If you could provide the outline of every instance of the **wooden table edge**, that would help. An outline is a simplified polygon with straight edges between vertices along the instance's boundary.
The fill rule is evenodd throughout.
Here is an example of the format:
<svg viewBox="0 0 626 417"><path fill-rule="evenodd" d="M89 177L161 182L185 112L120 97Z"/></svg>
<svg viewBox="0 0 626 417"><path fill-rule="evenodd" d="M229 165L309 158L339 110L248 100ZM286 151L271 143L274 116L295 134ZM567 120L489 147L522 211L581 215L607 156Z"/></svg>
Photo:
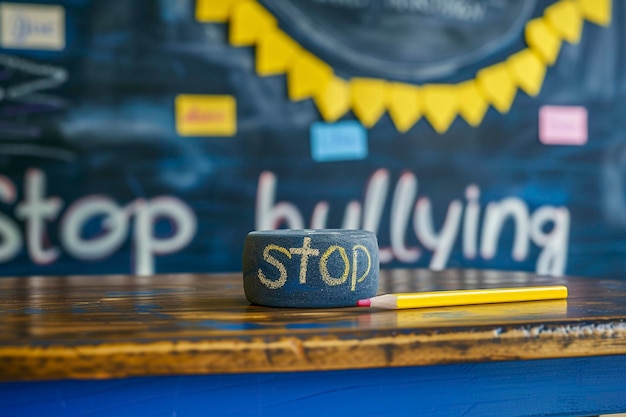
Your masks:
<svg viewBox="0 0 626 417"><path fill-rule="evenodd" d="M346 334L306 337L300 335L284 336L269 340L261 336L247 340L231 338L188 340L160 340L141 342L112 342L96 344L31 346L0 346L0 382L73 378L84 379L96 379L138 376L284 372L421 366L466 363L568 358L615 355L626 355L626 322L617 319L599 322L566 322L547 325L519 323L513 326L485 326L466 331L407 331L400 333L391 331L360 338L358 332L348 338Z"/></svg>

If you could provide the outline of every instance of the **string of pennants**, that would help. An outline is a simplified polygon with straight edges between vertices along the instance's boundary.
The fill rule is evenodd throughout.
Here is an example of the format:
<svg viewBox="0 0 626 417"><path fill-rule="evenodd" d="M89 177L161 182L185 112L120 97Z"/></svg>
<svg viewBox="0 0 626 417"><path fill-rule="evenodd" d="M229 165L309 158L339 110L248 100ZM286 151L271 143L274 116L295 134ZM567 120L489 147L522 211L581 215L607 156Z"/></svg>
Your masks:
<svg viewBox="0 0 626 417"><path fill-rule="evenodd" d="M312 98L324 120L334 122L351 110L364 126L373 127L387 110L398 131L405 132L424 117L438 133L445 133L459 114L470 126L479 126L490 105L502 114L508 113L519 88L530 96L538 95L542 87L547 68L556 62L563 40L574 45L580 41L584 20L606 27L611 21L612 0L560 0L545 9L543 16L527 21L524 33L527 48L509 56L506 60L479 70L475 78L456 84L426 84L421 86L372 78L355 77L348 80L336 76L329 65L304 48L279 28L276 18L256 0L196 0L196 20L202 22L229 23L229 43L234 46L256 46L256 72L261 76L286 74L289 99L295 101Z"/></svg>

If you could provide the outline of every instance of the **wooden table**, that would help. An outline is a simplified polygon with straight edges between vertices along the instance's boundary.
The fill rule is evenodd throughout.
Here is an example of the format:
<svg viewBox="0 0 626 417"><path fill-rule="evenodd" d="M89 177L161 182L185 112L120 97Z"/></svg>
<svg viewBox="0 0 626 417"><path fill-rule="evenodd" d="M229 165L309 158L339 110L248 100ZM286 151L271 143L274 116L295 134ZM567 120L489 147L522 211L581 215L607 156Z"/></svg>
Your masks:
<svg viewBox="0 0 626 417"><path fill-rule="evenodd" d="M0 415L89 416L302 415L383 415L387 416L588 415L626 411L626 281L577 278L556 279L523 273L467 270L391 270L381 272L380 293L428 290L536 285L562 283L571 290L568 300L392 311L361 308L325 309L279 309L250 306L243 295L241 275L87 276L0 278L0 385Z"/></svg>

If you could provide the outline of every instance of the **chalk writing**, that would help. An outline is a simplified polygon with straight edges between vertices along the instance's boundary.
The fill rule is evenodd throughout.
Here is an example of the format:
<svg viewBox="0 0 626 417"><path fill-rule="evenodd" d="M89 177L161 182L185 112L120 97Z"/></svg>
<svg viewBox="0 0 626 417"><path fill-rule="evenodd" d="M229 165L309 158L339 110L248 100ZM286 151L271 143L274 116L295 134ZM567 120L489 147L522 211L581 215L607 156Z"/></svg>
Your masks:
<svg viewBox="0 0 626 417"><path fill-rule="evenodd" d="M196 232L196 217L192 210L179 199L169 196L158 196L150 199L138 198L121 207L115 200L103 195L88 195L74 202L62 213L65 202L58 196L46 197L46 175L40 169L28 169L25 174L23 200L19 201L14 183L6 177L0 175L0 207L16 203L14 219L24 221L25 229L23 238L18 222L0 211L0 264L9 262L17 256L25 243L28 255L32 261L38 264L49 264L54 262L62 255L62 249L69 255L82 260L96 260L108 257L121 248L131 231L134 254L134 274L147 275L154 273L155 256L175 253L189 244ZM47 224L60 218L58 247L48 239ZM172 223L173 234L162 237L156 233L155 225L160 218ZM85 236L86 225L95 220L100 220L98 233Z"/></svg>
<svg viewBox="0 0 626 417"><path fill-rule="evenodd" d="M288 249L274 244L267 245L263 251L263 260L278 270L278 278L272 279L267 277L262 268L258 268L258 277L260 282L270 289L278 289L284 286L288 279L288 272L283 262L271 255L269 251L276 251L283 254L291 261L293 255L300 255L299 278L299 284L307 284L308 263L309 257L319 257L319 274L323 282L330 286L337 286L345 283L350 275L350 269L352 269L350 289L356 291L356 284L364 281L370 273L372 265L371 254L365 246L359 244L352 246L352 262L350 262L346 249L338 245L330 245L320 257L320 250L311 247L311 237L304 237L302 246ZM332 256L338 256L344 266L340 276L332 276L328 264ZM358 277L358 252L363 252L367 260L367 265L364 272Z"/></svg>
<svg viewBox="0 0 626 417"><path fill-rule="evenodd" d="M432 252L429 264L430 269L439 270L446 267L453 247L461 234L462 255L467 259L473 259L480 255L484 259L491 259L495 256L505 223L512 221L514 225L514 236L511 256L517 263L525 260L529 257L531 243L541 248L535 267L536 273L557 276L564 274L567 260L570 217L568 207L542 206L532 211L522 199L515 197L506 197L499 201L489 201L483 209L480 202L480 188L475 184L469 184L465 190L465 201L456 198L450 202L443 222L438 231L435 226L431 199L424 196L417 198L418 180L414 173L407 171L400 176L391 199L389 234L390 247L380 247L379 258L382 264L395 260L410 264L419 260L422 255L420 247L407 245L406 234L412 217L412 231L424 248ZM258 230L269 230L284 226L295 229L304 229L305 222L299 208L289 201L275 201L277 180L274 173L266 171L259 176L254 227ZM364 202L353 201L347 202L341 228L361 228L378 234L389 191L390 175L387 169L379 169L373 173L366 187ZM311 227L320 229L326 227L328 214L331 208L327 201L320 201L312 208Z"/></svg>
<svg viewBox="0 0 626 417"><path fill-rule="evenodd" d="M2 47L7 48L53 50L62 50L65 46L65 11L62 6L50 5L3 3L0 6L0 43Z"/></svg>
<svg viewBox="0 0 626 417"><path fill-rule="evenodd" d="M276 289L282 287L286 283L287 279L287 271L284 265L277 259L268 253L272 250L280 252L284 254L291 260L291 253L286 249L282 247L272 244L265 247L263 253L263 259L270 264L277 268L280 274L278 280L273 280L266 278L260 267L258 272L259 280L266 286L271 289Z"/></svg>
<svg viewBox="0 0 626 417"><path fill-rule="evenodd" d="M23 98L34 93L55 88L64 83L68 78L68 74L65 69L45 64L40 64L18 57L0 54L0 65L10 70L14 70L28 74L27 81L20 82L19 84L0 88L0 100L8 99L15 100ZM35 97L38 101L43 97ZM44 78L32 78L32 76Z"/></svg>
<svg viewBox="0 0 626 417"><path fill-rule="evenodd" d="M421 13L433 15L438 15L450 19L462 21L482 21L485 17L488 6L482 2L470 2L463 0L384 0L383 3L384 8L396 11L402 13Z"/></svg>
<svg viewBox="0 0 626 417"><path fill-rule="evenodd" d="M369 273L371 269L371 256L369 252L365 246L359 244L353 247L353 271L351 285L351 289L353 292L356 288L356 282L362 282L366 278ZM361 250L366 255L368 263L367 262L367 267L365 271L360 278L356 278L357 274L357 270L358 250Z"/></svg>
<svg viewBox="0 0 626 417"><path fill-rule="evenodd" d="M320 264L319 268L321 276L323 281L330 286L335 286L343 284L346 280L348 276L350 267L348 258L345 250L343 247L335 245L331 245L322 256L320 260ZM340 278L336 278L331 276L328 270L328 260L330 256L334 251L337 251L341 257L344 265L344 270Z"/></svg>
<svg viewBox="0 0 626 417"><path fill-rule="evenodd" d="M299 282L302 284L306 283L306 276L308 261L308 256L319 256L319 250L310 248L311 237L305 237L301 248L290 248L289 253L294 254L301 255L300 271L299 278Z"/></svg>
<svg viewBox="0 0 626 417"><path fill-rule="evenodd" d="M371 0L314 0L314 2L322 5L326 5L337 8L358 9L362 9L368 6Z"/></svg>

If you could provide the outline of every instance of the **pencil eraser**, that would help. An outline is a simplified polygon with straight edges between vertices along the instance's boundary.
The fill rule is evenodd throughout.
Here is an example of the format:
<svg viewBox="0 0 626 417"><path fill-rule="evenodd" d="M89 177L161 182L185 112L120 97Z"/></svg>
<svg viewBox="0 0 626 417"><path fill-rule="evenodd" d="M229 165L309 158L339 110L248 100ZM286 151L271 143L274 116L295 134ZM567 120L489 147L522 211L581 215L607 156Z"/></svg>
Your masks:
<svg viewBox="0 0 626 417"><path fill-rule="evenodd" d="M362 300L358 300L357 302L357 306L362 307L370 307L371 305L371 300L369 299L364 299Z"/></svg>
<svg viewBox="0 0 626 417"><path fill-rule="evenodd" d="M374 233L362 230L332 229L316 230L312 229L290 230L253 231L248 234L245 241L242 260L243 281L246 298L253 304L276 307L297 307L310 308L355 306L358 301L372 297L376 294L378 285L379 260L377 239Z"/></svg>

